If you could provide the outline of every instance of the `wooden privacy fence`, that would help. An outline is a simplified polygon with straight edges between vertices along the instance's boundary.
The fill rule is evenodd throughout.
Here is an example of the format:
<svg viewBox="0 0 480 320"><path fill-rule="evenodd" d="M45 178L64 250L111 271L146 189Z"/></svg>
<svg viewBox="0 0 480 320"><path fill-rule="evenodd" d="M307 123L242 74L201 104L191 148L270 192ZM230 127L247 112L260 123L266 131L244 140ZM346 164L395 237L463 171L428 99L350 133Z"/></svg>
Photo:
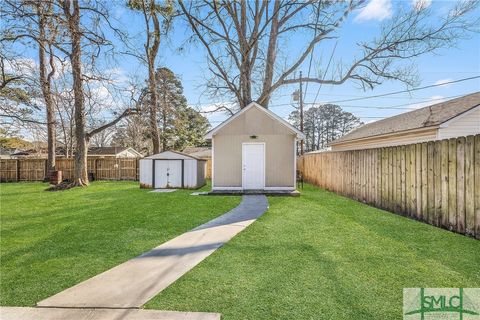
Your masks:
<svg viewBox="0 0 480 320"><path fill-rule="evenodd" d="M206 169L205 178L207 179L211 179L212 173L212 159L210 158L208 158L206 164Z"/></svg>
<svg viewBox="0 0 480 320"><path fill-rule="evenodd" d="M415 144L364 150L333 152L325 152L305 155L299 159L298 164L305 180L323 188L386 210L400 214L460 233L480 238L480 135Z"/></svg>
<svg viewBox="0 0 480 320"><path fill-rule="evenodd" d="M95 179L100 180L138 180L138 159L132 158L89 158L87 161L88 172L94 174ZM46 167L46 159L2 159L0 162L0 182L43 181L45 177ZM56 158L56 169L62 171L62 178L70 181L73 177L74 171L74 159L70 158Z"/></svg>

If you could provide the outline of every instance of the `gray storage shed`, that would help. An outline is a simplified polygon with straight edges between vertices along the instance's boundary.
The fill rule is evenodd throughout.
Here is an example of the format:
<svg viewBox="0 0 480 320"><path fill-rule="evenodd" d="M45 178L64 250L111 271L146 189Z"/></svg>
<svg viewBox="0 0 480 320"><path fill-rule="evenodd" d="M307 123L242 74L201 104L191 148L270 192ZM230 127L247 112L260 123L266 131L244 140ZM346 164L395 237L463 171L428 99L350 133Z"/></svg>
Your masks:
<svg viewBox="0 0 480 320"><path fill-rule="evenodd" d="M152 155L140 160L139 172L140 188L179 188L196 189L205 185L205 174L206 160L195 157L190 155L175 151L167 151Z"/></svg>

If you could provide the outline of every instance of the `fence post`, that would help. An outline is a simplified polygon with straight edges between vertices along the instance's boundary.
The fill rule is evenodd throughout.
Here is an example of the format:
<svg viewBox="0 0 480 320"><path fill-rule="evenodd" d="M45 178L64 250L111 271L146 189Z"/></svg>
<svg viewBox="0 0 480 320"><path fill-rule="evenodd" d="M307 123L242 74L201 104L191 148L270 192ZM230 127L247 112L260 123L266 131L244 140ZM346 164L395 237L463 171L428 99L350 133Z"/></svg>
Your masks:
<svg viewBox="0 0 480 320"><path fill-rule="evenodd" d="M98 179L97 172L97 164L98 166L97 161L98 160L96 157L94 160L94 179Z"/></svg>
<svg viewBox="0 0 480 320"><path fill-rule="evenodd" d="M48 164L48 160L46 159L45 158L44 173L44 179L42 180L47 181Z"/></svg>
<svg viewBox="0 0 480 320"><path fill-rule="evenodd" d="M135 166L136 166L135 169L135 173L136 181L140 180L139 179L139 160L141 159L137 158L136 157Z"/></svg>
<svg viewBox="0 0 480 320"><path fill-rule="evenodd" d="M21 160L17 159L16 162L16 182L19 182L20 180L20 170L19 161Z"/></svg>

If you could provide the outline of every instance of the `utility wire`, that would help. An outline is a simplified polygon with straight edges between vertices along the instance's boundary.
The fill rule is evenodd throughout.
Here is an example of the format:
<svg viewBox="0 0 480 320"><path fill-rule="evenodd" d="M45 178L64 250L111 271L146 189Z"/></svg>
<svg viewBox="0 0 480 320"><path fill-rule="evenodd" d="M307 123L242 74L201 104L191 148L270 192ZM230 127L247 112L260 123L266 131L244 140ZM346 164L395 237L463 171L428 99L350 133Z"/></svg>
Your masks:
<svg viewBox="0 0 480 320"><path fill-rule="evenodd" d="M322 82L325 78L331 63L333 59L334 53L335 53L338 42L338 40L337 40L333 49L328 63L323 76L322 78ZM322 83L320 83L320 84L314 99L314 103L315 103L319 95L322 85Z"/></svg>
<svg viewBox="0 0 480 320"><path fill-rule="evenodd" d="M338 100L326 102L331 104L335 103L346 102L376 98L384 97L397 94L404 93L409 93L413 91L416 91L445 85L450 84L467 81L475 79L480 78L480 74L479 76L475 76L456 80L447 82L420 87L414 88L409 90L405 90L376 95L372 96L362 97L358 97L350 99ZM234 104L237 102L231 101L226 102L204 103L192 103L191 106L207 106L215 104ZM392 97L390 98L407 99L425 99L420 97L414 98ZM343 96L348 97L352 95L343 95L325 94L325 96ZM333 52L326 70L327 72L336 47L336 43ZM321 87L320 83L314 102L317 100ZM275 95L278 96L289 96L292 94L285 94L283 95Z"/></svg>
<svg viewBox="0 0 480 320"><path fill-rule="evenodd" d="M337 103L354 101L363 100L382 97L392 95L403 93L409 93L409 92L421 90L430 88L435 87L442 86L455 83L467 81L475 79L480 78L480 74L479 76L470 77L451 81L437 84L414 88L412 89L393 92L382 94L371 96L358 98L346 99L327 102L324 104L332 104Z"/></svg>
<svg viewBox="0 0 480 320"><path fill-rule="evenodd" d="M440 100L457 98L465 95L467 94L460 94L462 95L457 95L439 98L425 100L412 103L400 104L396 105L379 107L375 106L370 106L348 105L339 105L343 108L353 108L376 109L396 109L400 110L403 109L407 110L411 110L418 109L415 107L411 107L409 108L405 106L415 106L415 105L427 102L434 102ZM290 106L295 107L291 105L293 104L287 103L283 103L285 104L279 104L268 106L271 107L275 107ZM316 103L311 102L313 103L306 103L304 104L311 105L315 105ZM322 105L324 104L328 104L326 103L322 103ZM401 108L404 107L406 108Z"/></svg>

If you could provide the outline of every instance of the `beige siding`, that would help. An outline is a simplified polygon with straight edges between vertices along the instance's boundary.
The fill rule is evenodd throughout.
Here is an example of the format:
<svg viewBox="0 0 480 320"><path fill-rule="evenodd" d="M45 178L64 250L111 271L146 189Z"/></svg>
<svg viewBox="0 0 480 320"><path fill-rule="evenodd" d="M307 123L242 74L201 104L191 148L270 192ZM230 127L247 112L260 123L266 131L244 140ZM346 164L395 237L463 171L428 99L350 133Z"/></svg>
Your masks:
<svg viewBox="0 0 480 320"><path fill-rule="evenodd" d="M214 160L214 187L242 187L242 143L247 142L265 142L265 150L266 156L265 163L266 187L291 187L295 185L294 167L295 163L295 156L294 152L295 136L284 126L264 113L254 108L252 108L224 127L213 138ZM257 136L256 140L249 137L253 135Z"/></svg>
<svg viewBox="0 0 480 320"><path fill-rule="evenodd" d="M383 136L360 139L356 141L349 141L331 146L332 151L338 151L355 150L376 148L393 146L417 143L436 140L437 138L437 133L438 129L434 128L435 129L430 129L417 131L407 132L387 136Z"/></svg>
<svg viewBox="0 0 480 320"><path fill-rule="evenodd" d="M438 139L445 139L478 134L480 133L480 106L447 122L446 127L441 126L438 132Z"/></svg>

